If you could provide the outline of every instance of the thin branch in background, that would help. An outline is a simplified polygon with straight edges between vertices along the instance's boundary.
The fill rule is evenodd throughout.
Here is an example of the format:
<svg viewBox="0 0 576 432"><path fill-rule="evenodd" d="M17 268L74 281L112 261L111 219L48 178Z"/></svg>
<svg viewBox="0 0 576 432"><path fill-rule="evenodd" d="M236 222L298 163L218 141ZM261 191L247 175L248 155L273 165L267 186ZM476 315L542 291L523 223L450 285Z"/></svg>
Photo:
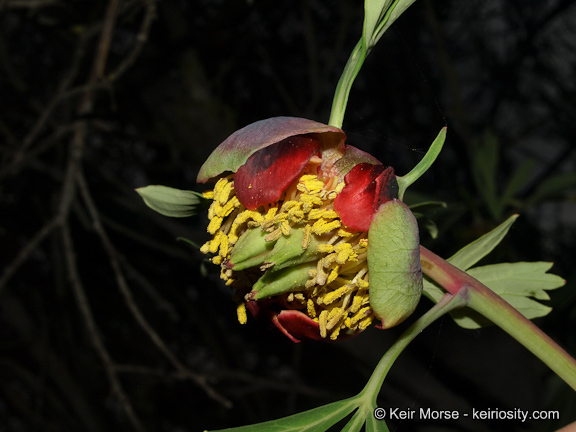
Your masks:
<svg viewBox="0 0 576 432"><path fill-rule="evenodd" d="M12 262L5 267L0 280L0 293L2 291L12 276L20 267L23 264L27 261L30 256L37 248L52 232L60 223L60 217L57 215L51 219L29 240L12 261Z"/></svg>
<svg viewBox="0 0 576 432"><path fill-rule="evenodd" d="M164 343L162 339L145 318L136 304L135 300L129 288L120 265L120 257L102 225L99 214L93 201L84 177L80 171L77 176L80 192L93 222L93 226L103 245L108 255L112 269L114 273L118 287L125 300L127 306L137 322L161 352L180 373L186 376L205 391L209 397L217 401L227 408L232 407L232 403L215 391L208 383L206 377L195 373L183 365Z"/></svg>
<svg viewBox="0 0 576 432"><path fill-rule="evenodd" d="M95 35L96 31L99 26L94 26L84 31L79 40L70 66L67 70L52 98L43 110L28 133L23 139L19 149L14 155L9 163L4 166L0 172L0 178L10 174L16 173L21 164L27 150L32 145L43 130L56 109L65 98L64 97L67 91L71 86L76 78L80 68L81 62L84 57L86 47L91 38Z"/></svg>
<svg viewBox="0 0 576 432"><path fill-rule="evenodd" d="M151 26L152 23L156 15L156 0L145 0L145 11L141 26L136 38L136 43L131 51L115 70L108 74L108 78L112 81L116 81L131 67L139 56L147 41Z"/></svg>
<svg viewBox="0 0 576 432"><path fill-rule="evenodd" d="M131 403L122 386L115 371L114 364L102 341L90 307L89 302L81 281L77 266L74 245L67 221L62 227L61 232L69 278L76 301L87 326L88 332L92 343L103 363L114 395L118 398L131 424L136 431L140 432L144 432L145 430L141 422L135 413Z"/></svg>

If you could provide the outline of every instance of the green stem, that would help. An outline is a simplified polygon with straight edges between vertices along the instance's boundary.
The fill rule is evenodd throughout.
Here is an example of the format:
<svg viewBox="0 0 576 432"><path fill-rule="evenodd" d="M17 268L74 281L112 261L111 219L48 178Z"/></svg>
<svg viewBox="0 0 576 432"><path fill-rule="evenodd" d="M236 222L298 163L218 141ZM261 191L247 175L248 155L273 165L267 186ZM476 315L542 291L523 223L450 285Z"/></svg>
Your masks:
<svg viewBox="0 0 576 432"><path fill-rule="evenodd" d="M427 249L421 246L420 251L422 269L425 274L454 295L462 290L466 290L468 298L468 306L493 322L522 344L555 372L561 378L576 391L576 360L534 324L498 295L477 280Z"/></svg>
<svg viewBox="0 0 576 432"><path fill-rule="evenodd" d="M329 122L329 125L340 128L342 127L343 120L350 92L352 85L364 62L367 54L362 42L362 40L360 40L353 50L350 56L338 83L333 100Z"/></svg>
<svg viewBox="0 0 576 432"><path fill-rule="evenodd" d="M400 354L415 338L419 334L428 326L443 315L457 308L465 306L468 300L466 290L461 290L455 295L447 294L434 306L411 325L388 350L380 360L367 384L361 392L360 396L369 400L371 404L374 404L387 374L394 362Z"/></svg>

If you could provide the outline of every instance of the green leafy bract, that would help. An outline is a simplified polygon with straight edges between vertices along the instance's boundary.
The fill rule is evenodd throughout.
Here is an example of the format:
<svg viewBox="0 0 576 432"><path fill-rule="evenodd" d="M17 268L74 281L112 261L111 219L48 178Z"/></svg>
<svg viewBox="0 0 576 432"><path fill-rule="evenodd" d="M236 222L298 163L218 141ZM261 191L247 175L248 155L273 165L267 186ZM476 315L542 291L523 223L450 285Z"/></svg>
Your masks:
<svg viewBox="0 0 576 432"><path fill-rule="evenodd" d="M181 190L159 185L150 185L136 190L143 199L146 205L152 209L166 216L173 217L187 217L198 213L209 207L211 200L203 198L202 194L192 191Z"/></svg>

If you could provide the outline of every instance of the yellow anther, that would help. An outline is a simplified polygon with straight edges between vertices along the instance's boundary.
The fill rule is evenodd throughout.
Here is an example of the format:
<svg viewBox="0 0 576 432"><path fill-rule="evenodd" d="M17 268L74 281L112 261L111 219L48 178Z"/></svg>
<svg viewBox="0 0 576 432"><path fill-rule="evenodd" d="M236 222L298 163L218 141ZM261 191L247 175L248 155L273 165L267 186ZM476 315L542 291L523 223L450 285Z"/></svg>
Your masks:
<svg viewBox="0 0 576 432"><path fill-rule="evenodd" d="M322 338L325 338L327 334L327 328L328 312L327 310L323 310L320 314L319 316L319 320L320 334Z"/></svg>
<svg viewBox="0 0 576 432"><path fill-rule="evenodd" d="M302 293L295 293L294 296L295 299L303 303L304 303L307 301Z"/></svg>
<svg viewBox="0 0 576 432"><path fill-rule="evenodd" d="M344 264L348 261L356 261L357 256L350 243L340 243L334 247L334 250L337 254L336 262L340 264Z"/></svg>
<svg viewBox="0 0 576 432"><path fill-rule="evenodd" d="M333 282L338 277L339 273L340 266L336 265L331 271L327 279L326 284L329 284Z"/></svg>
<svg viewBox="0 0 576 432"><path fill-rule="evenodd" d="M307 249L310 243L311 236L312 234L310 225L305 225L301 245L303 249Z"/></svg>
<svg viewBox="0 0 576 432"><path fill-rule="evenodd" d="M228 201L232 190L232 186L233 186L231 182L227 182L222 188L218 196L218 201L221 205L225 205Z"/></svg>
<svg viewBox="0 0 576 432"><path fill-rule="evenodd" d="M327 322L327 329L330 330L336 326L343 316L344 315L344 311L343 309L338 307L333 307L330 311L328 315Z"/></svg>
<svg viewBox="0 0 576 432"><path fill-rule="evenodd" d="M373 320L373 316L369 316L359 322L358 327L360 330L364 330L369 327Z"/></svg>
<svg viewBox="0 0 576 432"><path fill-rule="evenodd" d="M288 215L289 218L292 222L297 223L301 222L304 218L305 216L304 211L299 209L300 208L293 208L289 210Z"/></svg>
<svg viewBox="0 0 576 432"><path fill-rule="evenodd" d="M230 215L234 209L240 206L240 203L238 199L234 196L230 201L226 202L223 206L218 209L216 215L222 217L226 217Z"/></svg>
<svg viewBox="0 0 576 432"><path fill-rule="evenodd" d="M341 328L340 326L339 326L334 329L335 330L331 333L330 338L332 340L336 340L338 338Z"/></svg>
<svg viewBox="0 0 576 432"><path fill-rule="evenodd" d="M209 191L204 191L202 194L204 198L209 199L213 199L214 195L213 191L211 190Z"/></svg>
<svg viewBox="0 0 576 432"><path fill-rule="evenodd" d="M210 222L207 229L208 233L213 234L215 234L221 226L223 221L223 217L215 216Z"/></svg>
<svg viewBox="0 0 576 432"><path fill-rule="evenodd" d="M310 318L316 318L316 311L314 302L312 299L308 299L307 304L307 312Z"/></svg>
<svg viewBox="0 0 576 432"><path fill-rule="evenodd" d="M219 256L223 258L227 258L229 249L229 241L228 236L222 233L220 237L221 241L220 240Z"/></svg>
<svg viewBox="0 0 576 432"><path fill-rule="evenodd" d="M318 219L320 220L316 221L312 227L312 232L318 235L321 235L332 231L340 227L340 225L341 225L339 220L334 220L330 222L328 222L323 219Z"/></svg>
<svg viewBox="0 0 576 432"><path fill-rule="evenodd" d="M290 234L291 230L290 224L286 221L283 221L281 224L280 228L282 233L282 235L287 236Z"/></svg>
<svg viewBox="0 0 576 432"><path fill-rule="evenodd" d="M328 244L319 244L317 248L318 252L325 253L331 253L334 251L334 247L332 245Z"/></svg>
<svg viewBox="0 0 576 432"><path fill-rule="evenodd" d="M336 261L337 255L336 253L331 253L333 254L328 255L321 260L324 268L328 268Z"/></svg>
<svg viewBox="0 0 576 432"><path fill-rule="evenodd" d="M278 228L276 229L265 236L265 241L267 241L268 242L277 240L281 237L283 233L281 228Z"/></svg>
<svg viewBox="0 0 576 432"><path fill-rule="evenodd" d="M247 315L245 303L241 302L243 303L238 304L237 309L237 314L238 320L240 324L246 324L247 322Z"/></svg>
<svg viewBox="0 0 576 432"><path fill-rule="evenodd" d="M313 205L318 206L322 206L324 202L323 201L322 199L317 196L308 194L303 194L300 196L300 200L305 204Z"/></svg>
<svg viewBox="0 0 576 432"><path fill-rule="evenodd" d="M343 323L344 325L345 326L351 329L353 329L353 327L351 323L351 319L348 317L346 317Z"/></svg>
<svg viewBox="0 0 576 432"><path fill-rule="evenodd" d="M218 232L214 237L210 244L209 251L209 253L215 254L218 250L221 242L222 237L220 232Z"/></svg>
<svg viewBox="0 0 576 432"><path fill-rule="evenodd" d="M272 221L277 213L278 209L277 207L271 207L267 212L264 218L265 221Z"/></svg>
<svg viewBox="0 0 576 432"><path fill-rule="evenodd" d="M323 304L328 305L339 299L341 297L349 290L349 286L345 285L341 287L324 295L322 301Z"/></svg>
<svg viewBox="0 0 576 432"><path fill-rule="evenodd" d="M301 177L299 182L297 186L297 189L302 192L312 193L317 193L323 189L324 185L323 181L318 180L315 175L305 175Z"/></svg>
<svg viewBox="0 0 576 432"><path fill-rule="evenodd" d="M343 238L348 238L353 236L357 234L342 228L340 230L339 228L337 235Z"/></svg>
<svg viewBox="0 0 576 432"><path fill-rule="evenodd" d="M365 307L361 309L351 318L351 324L353 325L357 323L361 320L365 318L370 312L370 307Z"/></svg>
<svg viewBox="0 0 576 432"><path fill-rule="evenodd" d="M293 200L285 201L281 208L281 212L286 212L295 207L299 207L300 205L301 204L297 201Z"/></svg>
<svg viewBox="0 0 576 432"><path fill-rule="evenodd" d="M220 256L216 256L212 258L212 260L213 264L218 265L219 265L223 262L223 258Z"/></svg>
<svg viewBox="0 0 576 432"><path fill-rule="evenodd" d="M227 179L223 178L221 178L216 182L213 193L215 202L220 202L220 197L223 191L229 183Z"/></svg>
<svg viewBox="0 0 576 432"><path fill-rule="evenodd" d="M360 239L359 243L360 247L366 248L367 246L368 248L368 239L364 238L362 239Z"/></svg>
<svg viewBox="0 0 576 432"><path fill-rule="evenodd" d="M272 222L275 224L280 223L288 219L288 214L286 213L278 213L274 218Z"/></svg>
<svg viewBox="0 0 576 432"><path fill-rule="evenodd" d="M308 217L310 218L308 219L317 219L322 218L328 220L338 218L338 215L335 210L333 210L325 208L322 208L318 209L312 209L309 213Z"/></svg>
<svg viewBox="0 0 576 432"><path fill-rule="evenodd" d="M362 305L363 297L360 295L355 295L353 299L352 304L350 307L350 311L352 314L356 314L360 309Z"/></svg>
<svg viewBox="0 0 576 432"><path fill-rule="evenodd" d="M204 254L208 254L210 249L210 247L212 240L211 240L209 241L208 241L201 246L200 251Z"/></svg>
<svg viewBox="0 0 576 432"><path fill-rule="evenodd" d="M301 176L299 180L299 183L303 183L310 180L314 180L317 179L317 176L313 174L308 174Z"/></svg>
<svg viewBox="0 0 576 432"><path fill-rule="evenodd" d="M363 279L360 278L356 280L356 283L359 288L361 288L365 289L369 287L369 282Z"/></svg>

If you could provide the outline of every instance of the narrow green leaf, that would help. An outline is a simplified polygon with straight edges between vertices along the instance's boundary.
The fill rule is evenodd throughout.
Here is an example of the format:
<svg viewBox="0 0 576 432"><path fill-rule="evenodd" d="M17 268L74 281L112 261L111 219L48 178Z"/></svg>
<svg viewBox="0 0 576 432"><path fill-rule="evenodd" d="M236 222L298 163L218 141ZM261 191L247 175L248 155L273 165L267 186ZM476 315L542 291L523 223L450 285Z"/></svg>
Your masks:
<svg viewBox="0 0 576 432"><path fill-rule="evenodd" d="M391 4L393 0L365 0L364 8L365 12L363 31L363 38L364 44L368 51L375 45L376 41L373 43L374 36L378 27Z"/></svg>
<svg viewBox="0 0 576 432"><path fill-rule="evenodd" d="M409 205L409 207L413 212L417 211L422 212L439 208L447 208L447 206L446 202L440 201L424 201L426 202L421 202L414 204Z"/></svg>
<svg viewBox="0 0 576 432"><path fill-rule="evenodd" d="M562 286L566 283L564 279L556 275L548 273L553 264L548 262L519 262L515 263L503 263L478 267L469 270L468 273L472 276L488 286L502 297L513 296L529 296L539 300L549 300L550 298L546 290L552 290Z"/></svg>
<svg viewBox="0 0 576 432"><path fill-rule="evenodd" d="M446 126L440 132L431 145L427 152L419 163L407 174L403 176L397 177L399 188L399 197L402 201L406 189L423 175L427 171L437 158L443 146L446 136Z"/></svg>
<svg viewBox="0 0 576 432"><path fill-rule="evenodd" d="M557 289L565 284L565 280L556 275L547 273L553 263L541 262L520 262L518 263L504 263L473 268L466 272L481 282L505 300L527 318L531 319L547 315L553 309L533 299L549 300L549 295L545 290ZM478 328L491 323L483 317L468 309L453 312L453 318L461 327L471 329Z"/></svg>
<svg viewBox="0 0 576 432"><path fill-rule="evenodd" d="M375 35L373 39L374 46L377 42L394 22L416 1L414 0L396 0L388 9L386 16L380 22Z"/></svg>
<svg viewBox="0 0 576 432"><path fill-rule="evenodd" d="M549 300L548 290L557 289L565 284L565 280L558 276L547 272L551 267L553 263L541 262L519 262L517 263L503 263L478 267L467 270L467 273L485 285L509 303L528 319L544 316L550 312L551 308L535 300ZM451 313L455 321L463 328L473 329L492 324L479 314L469 309L463 309ZM437 302L443 294L442 288L426 280L424 286L426 296Z"/></svg>
<svg viewBox="0 0 576 432"><path fill-rule="evenodd" d="M532 196L529 197L528 202L532 205L542 200L552 198L568 190L576 188L576 173L561 173L549 177L540 184Z"/></svg>
<svg viewBox="0 0 576 432"><path fill-rule="evenodd" d="M492 215L495 219L499 219L502 208L502 203L497 194L497 179L499 156L499 145L497 137L489 131L485 133L482 143L476 147L472 161L472 172L476 187L478 191L483 198Z"/></svg>
<svg viewBox="0 0 576 432"><path fill-rule="evenodd" d="M146 205L152 209L166 216L173 217L186 217L194 215L207 208L211 201L203 197L202 194L192 191L181 190L159 185L152 185L136 189L136 191L143 199Z"/></svg>
<svg viewBox="0 0 576 432"><path fill-rule="evenodd" d="M359 432L364 424L366 419L365 413L363 409L358 409L349 421L341 430L341 432Z"/></svg>
<svg viewBox="0 0 576 432"><path fill-rule="evenodd" d="M508 204L513 198L516 193L525 185L532 173L534 168L535 162L531 159L525 161L517 168L512 176L509 180L503 192L502 196L502 200L503 204Z"/></svg>
<svg viewBox="0 0 576 432"><path fill-rule="evenodd" d="M494 249L502 240L508 232L513 223L517 219L518 215L513 215L500 225L493 230L474 241L461 249L447 260L452 264L462 270L466 270L479 261Z"/></svg>
<svg viewBox="0 0 576 432"><path fill-rule="evenodd" d="M413 312L420 298L422 291L422 273L420 265L418 228L416 220L408 207L402 202L395 199L384 204L380 207L371 224L368 236L369 244L367 258L370 275L370 304L376 315L381 320L384 328L388 328L400 323Z"/></svg>
<svg viewBox="0 0 576 432"><path fill-rule="evenodd" d="M323 432L351 413L358 407L359 403L357 396L351 398L335 402L303 412L279 419L251 425L225 429L213 432Z"/></svg>
<svg viewBox="0 0 576 432"><path fill-rule="evenodd" d="M374 417L373 412L366 418L366 423L365 421L366 426L365 431L368 432L389 432L389 430L384 420L378 420Z"/></svg>
<svg viewBox="0 0 576 432"><path fill-rule="evenodd" d="M196 243L189 239L182 237L177 237L176 240L187 244L192 248L195 250L200 250L200 246Z"/></svg>

